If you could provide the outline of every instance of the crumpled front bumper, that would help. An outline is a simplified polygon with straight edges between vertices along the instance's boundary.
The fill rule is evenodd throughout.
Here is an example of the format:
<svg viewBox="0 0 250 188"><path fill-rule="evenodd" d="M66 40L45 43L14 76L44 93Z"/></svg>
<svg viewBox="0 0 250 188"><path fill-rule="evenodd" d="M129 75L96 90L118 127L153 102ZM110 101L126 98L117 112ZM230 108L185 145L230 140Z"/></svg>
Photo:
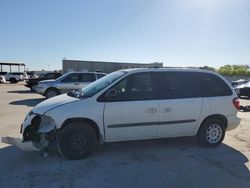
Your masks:
<svg viewBox="0 0 250 188"><path fill-rule="evenodd" d="M26 142L22 142L20 138L8 137L1 137L1 139L0 139L2 143L3 143L15 146L24 151L39 151L39 149L35 147L32 143L32 141Z"/></svg>
<svg viewBox="0 0 250 188"><path fill-rule="evenodd" d="M24 151L42 151L42 150L47 148L51 141L55 139L57 134L56 125L54 121L51 117L41 114L34 113L33 111L30 111L26 116L22 124L21 125L20 133L22 134L22 138L9 137L9 136L4 137L0 137L0 142L7 144L9 144L17 147Z"/></svg>

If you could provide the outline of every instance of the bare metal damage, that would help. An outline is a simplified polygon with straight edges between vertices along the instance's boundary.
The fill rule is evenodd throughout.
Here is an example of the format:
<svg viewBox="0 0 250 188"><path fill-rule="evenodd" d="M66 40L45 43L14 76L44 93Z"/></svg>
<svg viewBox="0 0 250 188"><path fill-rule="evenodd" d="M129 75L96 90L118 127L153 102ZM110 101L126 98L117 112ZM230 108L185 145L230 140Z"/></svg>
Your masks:
<svg viewBox="0 0 250 188"><path fill-rule="evenodd" d="M41 115L35 114L35 115L30 121L28 125L24 122L22 133L23 133L23 142L31 141L35 147L39 149L40 150L46 150L46 149L49 145L51 141L55 140L57 134L56 125L54 121L51 117L45 115Z"/></svg>
<svg viewBox="0 0 250 188"><path fill-rule="evenodd" d="M23 136L22 141L20 138L8 137L1 137L0 139L2 143L9 144L17 147L24 151L46 151L50 143L54 140L55 140L57 133L56 125L54 121L51 117L43 115L35 114L31 111L26 117L21 127L21 132Z"/></svg>

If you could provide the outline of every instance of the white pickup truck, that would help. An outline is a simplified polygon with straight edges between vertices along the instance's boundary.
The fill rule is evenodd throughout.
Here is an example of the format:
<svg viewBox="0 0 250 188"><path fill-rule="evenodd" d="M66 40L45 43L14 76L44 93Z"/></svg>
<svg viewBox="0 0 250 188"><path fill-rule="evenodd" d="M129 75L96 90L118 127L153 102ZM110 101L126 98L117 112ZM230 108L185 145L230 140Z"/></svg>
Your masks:
<svg viewBox="0 0 250 188"><path fill-rule="evenodd" d="M4 76L7 82L8 81L11 83L16 83L23 80L24 78L24 74L21 72L0 72L0 76Z"/></svg>

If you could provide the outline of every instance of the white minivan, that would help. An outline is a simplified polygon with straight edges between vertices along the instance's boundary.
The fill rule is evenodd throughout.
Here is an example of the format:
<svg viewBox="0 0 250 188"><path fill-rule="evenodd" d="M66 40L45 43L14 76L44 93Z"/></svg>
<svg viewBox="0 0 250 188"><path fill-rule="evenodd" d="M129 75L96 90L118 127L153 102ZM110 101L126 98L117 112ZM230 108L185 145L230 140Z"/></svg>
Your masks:
<svg viewBox="0 0 250 188"><path fill-rule="evenodd" d="M80 90L70 92L47 100L35 106L31 112L27 114L20 131L23 135L23 142L32 142L37 149L45 150L51 143L56 142L59 153L63 156L69 159L77 159L85 157L92 151L95 146L104 142L174 137L187 136L196 136L201 144L208 147L218 146L223 140L226 130L230 130L235 128L239 125L240 120L237 116L239 105L239 101L235 92L227 81L221 76L214 72L198 69L176 68L147 68L143 69L131 69L116 71L92 83Z"/></svg>

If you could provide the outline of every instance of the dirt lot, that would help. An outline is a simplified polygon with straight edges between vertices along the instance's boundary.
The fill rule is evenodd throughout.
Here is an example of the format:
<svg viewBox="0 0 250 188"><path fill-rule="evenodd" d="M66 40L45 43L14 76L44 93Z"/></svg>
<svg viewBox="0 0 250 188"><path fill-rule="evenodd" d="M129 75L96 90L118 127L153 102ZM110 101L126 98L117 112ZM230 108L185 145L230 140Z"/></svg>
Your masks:
<svg viewBox="0 0 250 188"><path fill-rule="evenodd" d="M222 145L217 148L210 149L201 147L197 145L194 138L189 138L167 139L103 144L105 145L99 148L87 159L75 161L70 161L63 159L56 153L51 153L48 158L43 158L38 152L24 152L12 146L0 143L0 187L42 187L121 187L217 187L250 187L250 113L238 113L242 120L241 125L235 130L228 132ZM2 84L0 87L0 136L10 136L19 137L20 126L26 114L35 105L45 99L39 95L30 92L21 84L14 85ZM250 100L241 100L241 104L250 105Z"/></svg>

